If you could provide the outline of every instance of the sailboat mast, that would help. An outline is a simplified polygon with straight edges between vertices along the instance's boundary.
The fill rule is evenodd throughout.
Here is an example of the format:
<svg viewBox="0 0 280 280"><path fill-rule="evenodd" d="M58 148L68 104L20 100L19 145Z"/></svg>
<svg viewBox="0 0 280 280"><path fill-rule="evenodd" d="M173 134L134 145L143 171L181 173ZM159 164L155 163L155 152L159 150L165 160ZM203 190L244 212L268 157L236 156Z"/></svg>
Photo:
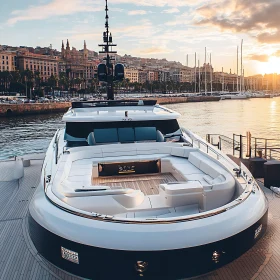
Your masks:
<svg viewBox="0 0 280 280"><path fill-rule="evenodd" d="M224 92L224 77L223 66L222 69L222 92Z"/></svg>
<svg viewBox="0 0 280 280"><path fill-rule="evenodd" d="M243 38L241 41L241 75L240 88L241 93L243 90Z"/></svg>
<svg viewBox="0 0 280 280"><path fill-rule="evenodd" d="M205 49L205 64L204 62L205 74L204 72L205 76L205 97L207 94L207 85L206 70L206 46Z"/></svg>
<svg viewBox="0 0 280 280"><path fill-rule="evenodd" d="M239 58L239 48L237 45L237 80L236 91L239 91L239 79L238 74L239 62L238 64L239 60L238 62Z"/></svg>
<svg viewBox="0 0 280 280"><path fill-rule="evenodd" d="M196 72L196 51L195 54L195 76L194 74L195 78L194 76L195 80L195 94L197 92L197 88L196 85L197 81Z"/></svg>
<svg viewBox="0 0 280 280"><path fill-rule="evenodd" d="M211 96L213 92L212 82L213 84L212 77L212 65L211 52L210 55L210 75L211 89Z"/></svg>
<svg viewBox="0 0 280 280"><path fill-rule="evenodd" d="M198 83L199 91L199 95L200 93L200 61L198 60L199 76Z"/></svg>

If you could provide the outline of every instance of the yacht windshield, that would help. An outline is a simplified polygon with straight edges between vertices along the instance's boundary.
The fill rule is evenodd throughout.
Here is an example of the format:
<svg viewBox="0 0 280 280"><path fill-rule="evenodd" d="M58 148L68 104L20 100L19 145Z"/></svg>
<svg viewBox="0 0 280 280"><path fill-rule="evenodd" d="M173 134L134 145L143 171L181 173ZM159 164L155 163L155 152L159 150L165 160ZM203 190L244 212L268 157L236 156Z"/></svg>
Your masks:
<svg viewBox="0 0 280 280"><path fill-rule="evenodd" d="M123 122L125 121L119 122L97 122L93 123L87 122L70 122L66 123L66 134L70 136L75 138L86 139L90 133L97 129L97 130L104 129L110 129L131 128L135 130L135 128L155 128L156 131L160 131L163 135L172 134L178 134L179 125L176 119L170 120L155 120L143 121ZM124 133L128 133L130 130L123 130ZM110 131L113 132L113 130Z"/></svg>

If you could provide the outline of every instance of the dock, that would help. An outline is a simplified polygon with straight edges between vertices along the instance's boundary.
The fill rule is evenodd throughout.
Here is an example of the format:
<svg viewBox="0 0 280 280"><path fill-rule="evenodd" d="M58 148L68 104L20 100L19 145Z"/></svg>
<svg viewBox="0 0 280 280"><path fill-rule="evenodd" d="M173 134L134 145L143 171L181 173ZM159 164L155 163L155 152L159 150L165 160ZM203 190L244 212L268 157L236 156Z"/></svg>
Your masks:
<svg viewBox="0 0 280 280"><path fill-rule="evenodd" d="M0 104L0 117L9 117L26 115L45 114L57 112L66 112L71 106L71 102L55 102L51 103L33 103L11 104ZM216 96L204 96L182 97L158 97L157 96L150 98L139 98L145 100L150 100L150 99L154 100L156 99L158 103L162 105L179 103L196 102L209 102L220 101L220 97ZM132 97L127 99L133 99Z"/></svg>
<svg viewBox="0 0 280 280"><path fill-rule="evenodd" d="M38 154L36 155L27 155L23 159L31 159L31 166L23 168L25 175L22 179L10 182L0 182L0 192L1 190L0 202L0 279L24 279L48 279L79 280L81 279L57 268L41 257L36 250L29 236L27 224L28 205L38 185L43 162L44 154ZM264 192L269 202L269 219L267 231L263 238L252 248L239 258L227 265L206 275L194 278L204 280L242 280L280 279L280 197L276 195L262 185L261 181L258 181Z"/></svg>

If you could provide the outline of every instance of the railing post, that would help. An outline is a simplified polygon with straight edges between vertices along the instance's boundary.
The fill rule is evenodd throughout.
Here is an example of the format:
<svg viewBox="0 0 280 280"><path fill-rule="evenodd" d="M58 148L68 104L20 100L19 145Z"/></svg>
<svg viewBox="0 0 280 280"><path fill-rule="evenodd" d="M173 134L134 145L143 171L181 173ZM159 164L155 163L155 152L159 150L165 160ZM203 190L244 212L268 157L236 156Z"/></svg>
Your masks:
<svg viewBox="0 0 280 280"><path fill-rule="evenodd" d="M218 147L221 151L222 147L222 143L221 136L219 136L219 147Z"/></svg>

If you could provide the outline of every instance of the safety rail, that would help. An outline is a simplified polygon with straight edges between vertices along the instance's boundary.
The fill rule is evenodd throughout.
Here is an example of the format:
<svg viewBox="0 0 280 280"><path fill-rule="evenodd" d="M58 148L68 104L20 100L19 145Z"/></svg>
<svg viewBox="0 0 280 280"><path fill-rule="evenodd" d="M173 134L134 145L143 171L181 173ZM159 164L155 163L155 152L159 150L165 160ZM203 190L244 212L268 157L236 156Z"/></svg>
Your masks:
<svg viewBox="0 0 280 280"><path fill-rule="evenodd" d="M221 158L231 165L231 166L236 167L230 159L225 155L219 151L220 150L214 147L214 146L210 144L210 145L198 136L196 135L195 135L188 130L184 128L181 128L182 132L184 133L191 139L192 143L192 147L196 141L198 148L201 148L202 145L205 149L205 153L210 154L211 151L214 154L217 159L218 160L222 159Z"/></svg>
<svg viewBox="0 0 280 280"><path fill-rule="evenodd" d="M233 137L231 138L227 136L219 134L207 134L206 137L207 142L214 146L218 147L219 150L223 150L226 153L234 155L238 154L239 158L262 157L266 159L280 159L280 143L279 139L273 139L257 137L252 137L249 131L246 136L243 135L233 134Z"/></svg>

